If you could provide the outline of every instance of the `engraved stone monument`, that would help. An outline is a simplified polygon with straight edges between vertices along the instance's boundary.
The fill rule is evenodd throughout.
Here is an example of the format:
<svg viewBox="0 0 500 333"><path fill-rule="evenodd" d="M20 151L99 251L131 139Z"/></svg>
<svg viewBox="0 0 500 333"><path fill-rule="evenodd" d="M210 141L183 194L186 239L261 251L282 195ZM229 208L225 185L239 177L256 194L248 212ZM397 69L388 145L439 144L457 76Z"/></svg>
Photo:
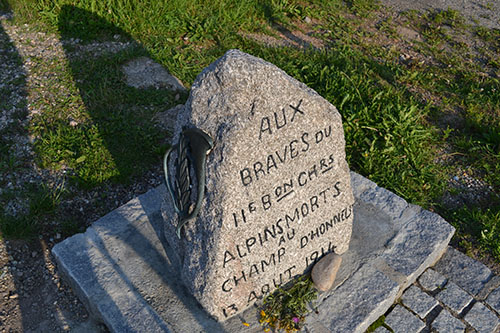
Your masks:
<svg viewBox="0 0 500 333"><path fill-rule="evenodd" d="M170 197L164 197L162 207L166 240L178 256L183 282L209 314L220 320L224 320L240 312L275 289L307 271L324 255L331 252L342 255L348 248L352 227L354 201L350 185L350 174L345 158L345 144L341 117L336 108L310 88L294 79L272 64L237 50L231 50L200 73L193 85L190 96L183 110L179 111L173 142L178 142L182 132L188 129L199 129L211 138L209 151L205 161L204 194L197 217L186 221L178 228L179 216ZM191 176L190 197L196 203L200 180ZM167 164L168 169L175 170L180 156L172 156Z"/></svg>

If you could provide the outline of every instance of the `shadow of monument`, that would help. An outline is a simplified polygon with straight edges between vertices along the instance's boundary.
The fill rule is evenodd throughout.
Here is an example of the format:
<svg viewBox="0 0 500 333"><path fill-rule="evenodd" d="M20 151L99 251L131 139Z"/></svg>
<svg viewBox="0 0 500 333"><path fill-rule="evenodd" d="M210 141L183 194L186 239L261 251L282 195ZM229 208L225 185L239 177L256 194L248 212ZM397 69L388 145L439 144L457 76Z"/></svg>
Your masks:
<svg viewBox="0 0 500 333"><path fill-rule="evenodd" d="M87 158L81 163L76 163L76 180L83 186L93 187L109 180L127 183L134 177L143 173L161 160L160 151L164 148L168 134L156 126L153 119L158 109L167 109L174 103L174 96L178 93L156 87L138 89L127 85L122 66L132 59L150 56L147 50L128 33L94 13L71 5L63 5L58 18L58 28L63 46L74 81L85 107L89 119L78 120L76 128L85 133L82 137L82 143L76 143L72 150ZM88 151L91 144L94 152Z"/></svg>
<svg viewBox="0 0 500 333"><path fill-rule="evenodd" d="M137 156L137 152L143 152L138 147L151 145L148 131L156 132L150 119L139 119L128 106L140 106L150 100L147 95L151 94L158 99L173 98L173 93L149 89L141 90L129 87L122 82L108 82L120 78L119 65L132 57L149 55L147 51L126 32L92 12L74 6L66 5L61 8L59 19L59 29L72 75L92 122L98 129L110 154L113 159L120 174L117 179L125 179L135 172L144 160L152 157ZM120 322L126 323L134 319L136 314L141 311L154 311L146 306L136 309L130 308L130 313L122 313L122 308L115 303L120 300L120 293L132 292L137 295L150 296L151 290L143 290L136 276L128 276L122 266L134 263L121 262L117 262L107 248L109 240L102 239L102 234L119 235L110 242L122 242L130 251L130 255L139 257L150 266L143 270L161 277L163 283L176 294L178 299L184 302L183 307L201 309L195 299L189 295L179 278L174 281L171 277L176 275L177 267L164 260L161 251L168 251L168 246L163 238L161 220L156 219L156 224L147 219L162 240L163 249L158 248L137 229L130 233L122 234L106 229L110 226L120 228L120 222L127 219L112 211L110 215L117 219L116 223L100 224L96 222L86 235L90 233L95 246L90 248L100 250L96 254L109 264L105 274L112 274L119 277L121 289L116 286L101 286L98 281L102 281L90 258L86 261L81 259L81 273L89 284L93 293L99 295L99 303L106 309L93 309L89 302L85 305L95 314L104 311L112 313L115 323ZM94 66L91 57L83 58L75 53L76 44L70 41L103 40L109 39L122 40L132 41L133 49L121 51L105 60L106 68ZM103 104L102 97L121 100L123 107L114 110ZM157 314L153 314L157 325L166 329L165 322ZM210 329L219 332L224 331L218 323L214 321L210 325ZM202 326L206 325L206 321L199 320L200 313L192 315ZM148 301L139 297L136 305L140 307ZM95 228L101 228L101 233L94 233ZM105 76L112 71L113 79ZM110 289L114 290L114 296L107 293ZM103 70L96 73L92 70ZM138 276L145 272L137 272ZM134 149L128 149L132 144ZM82 301L86 303L84 295Z"/></svg>

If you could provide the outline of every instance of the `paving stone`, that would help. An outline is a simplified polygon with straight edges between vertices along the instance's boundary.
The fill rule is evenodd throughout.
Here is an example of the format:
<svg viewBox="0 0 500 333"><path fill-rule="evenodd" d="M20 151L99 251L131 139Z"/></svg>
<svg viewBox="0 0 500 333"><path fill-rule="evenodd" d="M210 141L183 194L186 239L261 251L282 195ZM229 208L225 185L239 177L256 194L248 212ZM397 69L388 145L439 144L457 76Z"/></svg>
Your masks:
<svg viewBox="0 0 500 333"><path fill-rule="evenodd" d="M394 332L417 333L421 331L425 328L425 323L416 316L410 312L410 311L399 305L397 305L389 314L386 318L385 322Z"/></svg>
<svg viewBox="0 0 500 333"><path fill-rule="evenodd" d="M317 322L321 323L327 328L329 332L365 332L369 325L383 315L396 299L399 288L398 284L391 280L381 272L369 265L365 265L357 271L328 297L320 305L321 311L317 314L312 314L307 317L306 324Z"/></svg>
<svg viewBox="0 0 500 333"><path fill-rule="evenodd" d="M500 313L500 287L491 292L491 293L486 300L486 303L492 307L499 315Z"/></svg>
<svg viewBox="0 0 500 333"><path fill-rule="evenodd" d="M480 302L474 303L474 305L464 318L470 325L480 333L487 333L494 332L499 326L500 322L497 316L490 310Z"/></svg>
<svg viewBox="0 0 500 333"><path fill-rule="evenodd" d="M451 247L448 247L448 249L439 262L435 265L434 269L454 282L472 295L476 296L490 279L492 276L491 270L483 264L458 251Z"/></svg>
<svg viewBox="0 0 500 333"><path fill-rule="evenodd" d="M450 281L439 294L436 295L436 298L449 308L455 313L460 314L470 303L473 299L469 294L459 287L454 283Z"/></svg>
<svg viewBox="0 0 500 333"><path fill-rule="evenodd" d="M377 328L374 332L375 333L386 333L391 332L388 329L383 326L381 326Z"/></svg>
<svg viewBox="0 0 500 333"><path fill-rule="evenodd" d="M445 309L443 309L431 324L431 328L441 333L456 333L465 331L466 325L457 318L453 317L449 311Z"/></svg>
<svg viewBox="0 0 500 333"><path fill-rule="evenodd" d="M438 301L421 290L421 289L414 285L413 285L405 291L401 299L403 304L417 314L421 318L423 319L439 304Z"/></svg>
<svg viewBox="0 0 500 333"><path fill-rule="evenodd" d="M489 296L491 292L500 287L500 276L495 275L486 283L480 292L476 297L480 300L484 300Z"/></svg>
<svg viewBox="0 0 500 333"><path fill-rule="evenodd" d="M406 276L407 282L403 286L403 290L414 282L427 268L435 263L442 255L455 231L456 230L440 216L431 212L419 208L414 216L410 217L406 223L401 227L401 231L392 239L387 251L382 256L389 266L398 272Z"/></svg>
<svg viewBox="0 0 500 333"><path fill-rule="evenodd" d="M434 291L439 288L441 288L446 284L447 280L445 277L431 268L430 268L424 272L418 279L418 281L425 291Z"/></svg>

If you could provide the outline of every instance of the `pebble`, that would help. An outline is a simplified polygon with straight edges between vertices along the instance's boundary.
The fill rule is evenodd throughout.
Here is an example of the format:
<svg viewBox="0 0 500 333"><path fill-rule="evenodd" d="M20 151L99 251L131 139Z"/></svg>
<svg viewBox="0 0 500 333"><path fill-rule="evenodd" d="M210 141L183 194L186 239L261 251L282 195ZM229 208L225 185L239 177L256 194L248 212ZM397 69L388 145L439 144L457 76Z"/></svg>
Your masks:
<svg viewBox="0 0 500 333"><path fill-rule="evenodd" d="M35 258L37 254L37 252L35 251L33 251L32 254L31 254L33 258Z"/></svg>
<svg viewBox="0 0 500 333"><path fill-rule="evenodd" d="M326 291L330 289L333 285L336 276L342 261L342 257L334 253L330 253L318 261L314 266L311 273L311 277L314 284L316 288L320 291Z"/></svg>

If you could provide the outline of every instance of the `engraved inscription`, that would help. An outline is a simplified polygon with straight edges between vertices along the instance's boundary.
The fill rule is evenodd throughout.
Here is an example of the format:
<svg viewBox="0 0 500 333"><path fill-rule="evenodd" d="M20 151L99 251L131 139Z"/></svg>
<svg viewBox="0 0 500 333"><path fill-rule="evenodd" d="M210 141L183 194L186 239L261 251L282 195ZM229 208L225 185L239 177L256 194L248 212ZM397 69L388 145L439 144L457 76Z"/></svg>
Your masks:
<svg viewBox="0 0 500 333"><path fill-rule="evenodd" d="M242 296L241 290L245 290L247 305L263 297L312 265L324 254L335 250L336 246L331 241L331 234L339 231L339 226L352 216L352 205L341 207L333 206L337 199L348 187L341 179L336 179L336 170L338 163L336 146L332 146L333 125L319 125L313 121L309 126L304 126L304 122L308 122L306 103L301 99L258 119L258 129L257 142L275 138L285 143L272 145L280 149L261 147L260 153L237 169L241 189L253 188L251 198L229 213L229 218L223 222L232 227L240 235L238 230L245 230L244 237L238 237L224 248L222 259L217 266L222 277L219 289L223 294ZM231 304L220 309L226 318L237 312L242 305ZM255 103L252 103L250 112L253 116L256 111ZM294 129L297 124L302 124L300 132ZM285 140L279 139L284 133L288 133ZM325 211L330 211L329 217L325 218ZM306 157L314 150L314 157ZM301 227L302 222L311 227ZM289 167L294 164L298 165L296 169ZM282 169L288 170L282 177ZM267 223L257 223L264 219ZM301 257L296 257L297 253L301 253ZM289 256L295 256L292 261ZM266 179L273 179L272 183Z"/></svg>

